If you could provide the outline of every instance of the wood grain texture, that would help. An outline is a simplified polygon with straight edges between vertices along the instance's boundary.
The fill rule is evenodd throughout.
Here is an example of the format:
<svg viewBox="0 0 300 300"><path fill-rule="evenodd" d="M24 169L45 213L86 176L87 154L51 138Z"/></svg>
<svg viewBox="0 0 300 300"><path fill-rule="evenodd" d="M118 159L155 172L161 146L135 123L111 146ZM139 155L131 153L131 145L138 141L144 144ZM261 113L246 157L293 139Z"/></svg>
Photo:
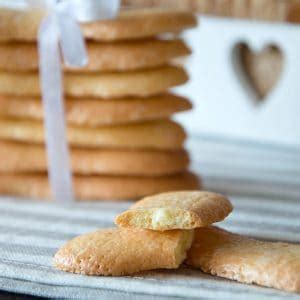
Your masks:
<svg viewBox="0 0 300 300"><path fill-rule="evenodd" d="M252 19L265 21L288 22L293 22L300 23L300 0L288 0L290 1L282 0L124 0L123 3L138 6L164 6L169 8L172 7L191 10L195 12L212 15L240 18Z"/></svg>

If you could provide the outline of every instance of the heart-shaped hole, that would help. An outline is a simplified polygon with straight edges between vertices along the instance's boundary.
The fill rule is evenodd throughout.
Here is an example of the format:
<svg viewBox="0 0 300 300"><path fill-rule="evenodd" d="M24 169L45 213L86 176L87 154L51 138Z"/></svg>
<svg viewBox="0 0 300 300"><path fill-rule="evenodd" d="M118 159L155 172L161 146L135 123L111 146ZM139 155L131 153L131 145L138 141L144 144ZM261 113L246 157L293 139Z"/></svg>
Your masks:
<svg viewBox="0 0 300 300"><path fill-rule="evenodd" d="M238 43L234 48L233 54L234 66L239 79L244 87L251 96L251 98L257 103L262 103L266 99L268 95L277 85L282 73L284 65L284 57L282 52L278 46L274 45L268 45L259 51L254 51L245 43Z"/></svg>

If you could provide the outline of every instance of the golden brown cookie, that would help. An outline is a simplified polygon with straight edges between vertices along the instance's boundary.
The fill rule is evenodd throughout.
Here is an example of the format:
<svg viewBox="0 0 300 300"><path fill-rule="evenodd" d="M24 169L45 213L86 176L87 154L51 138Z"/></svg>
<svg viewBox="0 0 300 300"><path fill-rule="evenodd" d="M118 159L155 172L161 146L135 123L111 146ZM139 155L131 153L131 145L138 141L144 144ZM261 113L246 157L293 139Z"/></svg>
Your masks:
<svg viewBox="0 0 300 300"><path fill-rule="evenodd" d="M158 177L108 176L74 176L74 186L76 198L80 200L108 200L112 201L125 200L133 200L148 195L169 191L195 189L199 189L201 184L199 178L192 173L186 172L175 175ZM47 176L42 174L0 174L0 194L5 195L12 195L22 197L42 199L51 199L51 194L48 183Z"/></svg>
<svg viewBox="0 0 300 300"><path fill-rule="evenodd" d="M73 174L85 174L89 175L96 174L108 175L157 176L167 175L180 173L188 168L189 160L188 153L184 150L169 151L137 150L101 149L91 149L71 148L71 158ZM44 147L40 145L35 145L29 144L0 141L0 156L1 160L0 169L0 173L47 172L47 162Z"/></svg>
<svg viewBox="0 0 300 300"><path fill-rule="evenodd" d="M161 68L128 72L114 73L100 73L96 72L90 73L67 73L64 77L64 91L67 96L82 97L99 97L108 98L134 96L146 97L164 92L173 87L179 85L184 84L189 79L183 68L172 66L159 67ZM0 94L4 95L27 96L40 96L40 85L38 73L23 73L0 72Z"/></svg>
<svg viewBox="0 0 300 300"><path fill-rule="evenodd" d="M187 264L195 268L199 268L204 272L250 284L253 283L260 285L284 290L292 292L300 292L300 245L283 243L267 242L252 239L225 231L216 227L208 227L206 228L199 228L195 230L195 240L188 254Z"/></svg>
<svg viewBox="0 0 300 300"><path fill-rule="evenodd" d="M233 207L228 199L221 195L210 192L200 191L177 191L175 192L165 193L144 198L136 203L128 210L116 217L115 222L118 226L132 228L149 229L162 231L176 229L193 229L199 227L203 227L222 220L232 211Z"/></svg>
<svg viewBox="0 0 300 300"><path fill-rule="evenodd" d="M177 269L186 256L186 252L191 247L193 236L193 231L179 230L170 231L165 233L145 230L140 230L116 228L104 229L79 236L70 241L58 250L54 258L54 266L59 269L64 271L88 275L110 275L114 276L127 275L149 270L160 269Z"/></svg>
<svg viewBox="0 0 300 300"><path fill-rule="evenodd" d="M168 120L161 120L141 123L95 127L84 127L68 126L68 138L69 142L72 146L87 147L119 148L130 149L182 149L186 136L183 128L176 122ZM0 138L5 140L14 141L20 141L28 143L44 143L44 131L42 122L26 120L4 119L0 119Z"/></svg>
<svg viewBox="0 0 300 300"><path fill-rule="evenodd" d="M87 43L89 62L87 66L79 69L65 67L65 69L71 72L83 72L100 71L104 72L117 71L126 71L156 67L164 65L176 58L188 55L190 54L190 50L183 41L178 39L172 40L147 39L139 41L131 41L111 43L97 43L91 42ZM0 70L11 71L34 71L38 70L39 61L36 44L32 43L13 42L9 43L0 44Z"/></svg>
<svg viewBox="0 0 300 300"><path fill-rule="evenodd" d="M65 102L66 120L71 125L82 125L91 127L105 125L110 125L127 123L161 119L167 118L176 113L191 109L192 105L187 99L171 94L162 94L145 98L133 98L111 99L106 100L89 98L68 98ZM39 120L43 120L43 107L40 98L36 97L0 96L0 115L4 117Z"/></svg>
<svg viewBox="0 0 300 300"><path fill-rule="evenodd" d="M197 22L195 17L192 13L184 11L160 9L145 9L143 10L131 9L121 11L120 15L117 19L111 20L106 20L95 22L82 24L82 30L85 37L92 40L103 41L129 40L155 36L165 33L176 33L192 27L196 26ZM44 13L38 10L28 12L24 12L1 9L0 14L1 23L0 24L0 41L35 41L37 37L38 27L40 22L43 17Z"/></svg>

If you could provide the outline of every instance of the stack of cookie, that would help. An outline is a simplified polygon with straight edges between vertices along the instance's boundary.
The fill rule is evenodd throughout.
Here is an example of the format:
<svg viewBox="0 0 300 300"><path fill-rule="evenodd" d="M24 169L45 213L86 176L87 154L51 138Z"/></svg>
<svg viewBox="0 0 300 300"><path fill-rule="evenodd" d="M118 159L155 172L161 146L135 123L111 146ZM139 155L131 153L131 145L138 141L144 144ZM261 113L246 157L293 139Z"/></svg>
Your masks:
<svg viewBox="0 0 300 300"><path fill-rule="evenodd" d="M104 229L77 237L59 249L54 258L54 266L64 271L89 275L129 275L142 271L158 269L177 269L183 261L192 267L207 273L246 283L254 283L265 286L300 293L300 246L286 243L265 242L231 233L211 225L222 220L228 216L233 208L229 200L224 196L209 192L190 191L165 193L148 197L136 203L128 210L116 217L115 222L120 228Z"/></svg>
<svg viewBox="0 0 300 300"><path fill-rule="evenodd" d="M179 11L154 10L146 11L129 10L122 13L118 19L84 24L82 29L87 41L89 63L84 69L73 69L65 67L64 82L66 115L76 198L92 200L101 199L114 200L131 199L158 192L181 189L199 189L199 180L195 175L187 171L189 160L188 154L184 149L185 133L182 127L170 119L173 114L191 109L191 104L187 99L170 93L170 88L185 83L188 78L184 69L173 62L176 58L188 55L190 51L182 40L173 37L163 38L162 35L179 32L196 25L195 17L190 13ZM0 140L0 155L5 158L0 165L0 193L37 198L50 198L51 194L46 175L47 166L44 145L43 116L38 71L38 58L36 40L38 25L43 16L41 12L28 13L24 12L0 11L0 38Z"/></svg>

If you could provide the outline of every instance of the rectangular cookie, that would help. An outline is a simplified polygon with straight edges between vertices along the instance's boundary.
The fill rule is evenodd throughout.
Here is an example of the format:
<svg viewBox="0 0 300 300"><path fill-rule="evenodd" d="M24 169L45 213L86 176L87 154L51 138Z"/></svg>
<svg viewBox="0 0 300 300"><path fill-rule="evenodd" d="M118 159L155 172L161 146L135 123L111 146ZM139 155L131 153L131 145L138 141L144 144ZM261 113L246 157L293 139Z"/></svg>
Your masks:
<svg viewBox="0 0 300 300"><path fill-rule="evenodd" d="M66 120L69 125L85 126L94 127L106 125L115 125L133 123L155 120L159 120L171 117L173 114L192 109L191 103L183 97L168 93L164 93L150 97L135 97L112 99L103 99L86 97L78 98L65 98L65 114ZM43 120L44 114L41 97L24 97L0 95L0 115L4 118L29 119L32 120Z"/></svg>
<svg viewBox="0 0 300 300"><path fill-rule="evenodd" d="M166 33L177 33L197 25L197 20L193 13L185 11L170 9L160 9L162 8L152 9L122 9L117 19L102 20L93 22L82 23L81 27L83 34L87 39L95 41L117 41L142 39L159 35ZM0 9L0 16L1 21L0 26L0 41L36 41L38 33L38 28L41 21L44 16L44 11L39 10L23 11Z"/></svg>
<svg viewBox="0 0 300 300"><path fill-rule="evenodd" d="M169 150L182 149L186 136L184 129L176 122L169 120L159 120L140 123L92 127L67 126L68 140L71 146L94 148L108 148L131 149L146 149ZM44 142L44 130L42 122L27 120L5 119L0 119L0 138L4 140L43 144Z"/></svg>
<svg viewBox="0 0 300 300"><path fill-rule="evenodd" d="M184 150L166 151L144 150L103 149L84 149L74 147L70 148L72 169L74 174L85 175L116 175L139 176L159 176L177 174L187 169L189 164L189 154ZM0 173L21 173L46 172L48 167L44 145L17 143L0 140Z"/></svg>
<svg viewBox="0 0 300 300"><path fill-rule="evenodd" d="M185 56L190 54L190 50L183 41L178 39L171 40L156 39L152 38L139 41L125 41L117 43L103 43L87 42L87 49L89 60L88 65L82 68L76 68L64 65L64 69L71 72L96 72L94 71L108 72L127 71L157 67L165 65L179 57ZM6 43L0 44L0 69L11 72L26 71L37 71L39 66L38 51L36 43L13 42L15 43Z"/></svg>
<svg viewBox="0 0 300 300"><path fill-rule="evenodd" d="M231 233L216 227L209 227L205 228L199 228L195 230L195 237L193 245L188 253L187 264L195 268L199 268L204 272L245 283L250 284L252 283L268 287L271 287L287 291L300 293L300 245L275 242L266 242L253 239L236 234Z"/></svg>
<svg viewBox="0 0 300 300"><path fill-rule="evenodd" d="M181 230L168 231L164 233L146 230L139 230L119 228L112 228L97 231L79 236L70 241L58 250L54 258L54 266L59 269L68 272L90 275L116 276L133 274L142 271L158 269L177 269L186 256L186 252L191 245L193 237L193 231Z"/></svg>
<svg viewBox="0 0 300 300"><path fill-rule="evenodd" d="M233 208L229 200L224 196L215 193L204 191L177 191L175 192L164 193L147 197L137 202L128 210L122 213L116 217L115 222L118 226L132 228L148 229L160 231L164 231L178 229L193 229L199 227L204 227L223 220L223 219L229 215Z"/></svg>
<svg viewBox="0 0 300 300"><path fill-rule="evenodd" d="M89 175L97 174L106 175L147 176L159 176L177 174L187 169L189 164L189 154L184 150L166 151L144 150L103 149L89 149L73 147L70 149L72 169L74 174ZM0 168L0 173L21 173L46 172L48 167L47 163L46 152L43 145L8 142L0 140L0 157L1 161Z"/></svg>
<svg viewBox="0 0 300 300"><path fill-rule="evenodd" d="M66 73L64 76L64 92L66 96L75 97L97 97L109 99L109 98L128 97L132 96L137 97L141 97L152 96L166 91L176 86L184 84L188 81L188 76L183 68L176 66L164 66L152 69L124 72L114 72L104 73L100 72L84 73ZM39 77L38 72L19 72L17 73L0 71L0 94L15 96L41 96Z"/></svg>
<svg viewBox="0 0 300 300"><path fill-rule="evenodd" d="M200 189L201 183L197 175L189 172L184 172L176 175L153 177L129 176L107 176L103 175L95 176L74 176L74 187L76 200L108 200L112 201L125 200L134 200L144 196L168 191ZM37 199L51 199L51 191L49 185L47 176L43 174L0 174L0 195L9 195Z"/></svg>

